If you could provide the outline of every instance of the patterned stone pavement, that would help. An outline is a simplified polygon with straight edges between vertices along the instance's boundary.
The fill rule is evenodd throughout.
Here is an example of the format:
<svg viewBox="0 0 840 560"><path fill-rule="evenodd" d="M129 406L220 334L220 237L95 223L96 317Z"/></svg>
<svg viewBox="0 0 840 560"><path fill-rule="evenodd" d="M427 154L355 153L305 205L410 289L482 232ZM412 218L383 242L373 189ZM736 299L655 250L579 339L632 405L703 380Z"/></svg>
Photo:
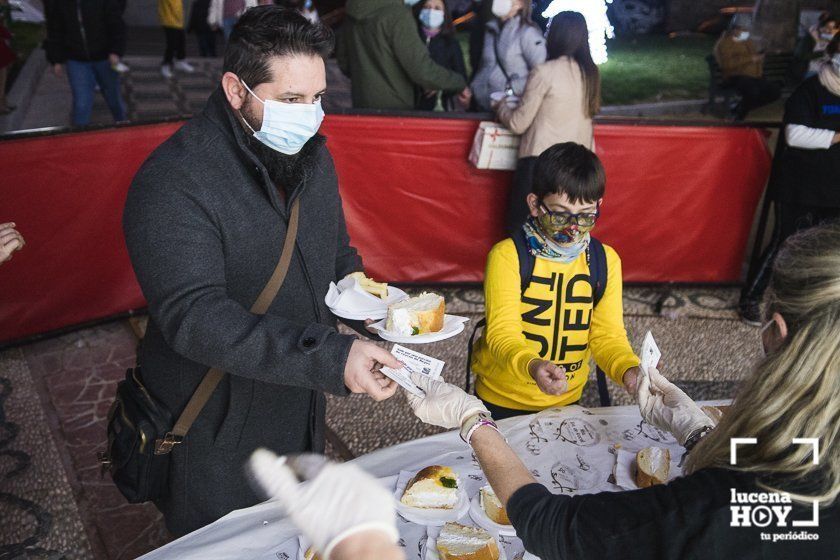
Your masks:
<svg viewBox="0 0 840 560"><path fill-rule="evenodd" d="M104 447L104 420L118 382L134 361L136 338L127 321L117 321L0 353L0 513L4 521L0 527L0 558L81 558L114 559L133 558L168 541L160 516L151 505L128 505L106 477L101 479L95 454ZM696 398L725 398L733 395L737 382L758 356L757 330L740 324L734 312L737 289L629 288L625 293L626 321L633 345L638 347L646 330L653 330L663 352L664 373ZM381 404L362 396L328 399L328 424L348 450L356 455L439 431L415 420L401 394ZM446 360L445 379L463 386L468 328L458 337L423 347L421 351ZM450 312L469 316L473 323L483 314L483 294L472 287L435 288L445 294ZM597 405L594 384L589 384L583 398L584 405ZM620 389L610 387L616 404L630 402ZM328 453L338 459L337 450L328 446ZM409 292L419 292L421 287L410 287Z"/></svg>

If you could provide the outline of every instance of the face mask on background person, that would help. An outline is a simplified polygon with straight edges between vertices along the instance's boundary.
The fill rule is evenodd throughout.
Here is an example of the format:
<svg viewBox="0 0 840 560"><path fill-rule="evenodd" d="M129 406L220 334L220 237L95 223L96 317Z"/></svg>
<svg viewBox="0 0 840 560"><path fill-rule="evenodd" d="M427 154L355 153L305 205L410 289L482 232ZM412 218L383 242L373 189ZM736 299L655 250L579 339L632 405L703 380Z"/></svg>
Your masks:
<svg viewBox="0 0 840 560"><path fill-rule="evenodd" d="M513 0L493 0L491 10L494 16L498 18L502 18L507 16L511 12L513 5Z"/></svg>
<svg viewBox="0 0 840 560"><path fill-rule="evenodd" d="M750 36L750 32L748 31L741 31L734 37L736 41L746 41Z"/></svg>
<svg viewBox="0 0 840 560"><path fill-rule="evenodd" d="M252 132L254 137L269 148L286 155L292 155L297 154L319 129L324 117L320 99L313 104L301 103L284 103L273 100L261 100L244 82L240 81L250 94L264 105L263 120L259 131L255 131L251 125L243 118L244 122Z"/></svg>
<svg viewBox="0 0 840 560"><path fill-rule="evenodd" d="M408 6L412 7L417 4L420 0L404 0L404 3Z"/></svg>
<svg viewBox="0 0 840 560"><path fill-rule="evenodd" d="M439 28L443 25L445 18L445 13L441 10L423 8L419 15L419 19L424 26L429 29L435 29Z"/></svg>
<svg viewBox="0 0 840 560"><path fill-rule="evenodd" d="M839 53L832 56L831 61L835 73L840 74L840 53Z"/></svg>

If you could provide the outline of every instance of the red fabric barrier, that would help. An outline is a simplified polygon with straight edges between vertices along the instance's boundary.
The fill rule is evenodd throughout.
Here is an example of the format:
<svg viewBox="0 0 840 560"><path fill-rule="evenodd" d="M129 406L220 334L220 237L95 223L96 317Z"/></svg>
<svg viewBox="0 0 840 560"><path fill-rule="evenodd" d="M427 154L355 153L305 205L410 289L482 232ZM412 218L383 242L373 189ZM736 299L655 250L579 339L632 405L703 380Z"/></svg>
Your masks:
<svg viewBox="0 0 840 560"><path fill-rule="evenodd" d="M26 248L0 268L0 341L7 341L145 306L128 259L121 231L122 208L131 178L147 155L181 125L170 123L0 142L0 222L15 221L28 242ZM511 173L476 171L465 161L477 121L387 117L329 116L323 128L336 163L352 241L363 256L369 273L379 279L400 282L457 282L482 280L486 252L500 238ZM608 177L607 194L595 235L615 247L623 259L626 282L738 282L750 225L769 170L770 158L761 131L748 129L600 125L596 132L597 151L605 163Z"/></svg>

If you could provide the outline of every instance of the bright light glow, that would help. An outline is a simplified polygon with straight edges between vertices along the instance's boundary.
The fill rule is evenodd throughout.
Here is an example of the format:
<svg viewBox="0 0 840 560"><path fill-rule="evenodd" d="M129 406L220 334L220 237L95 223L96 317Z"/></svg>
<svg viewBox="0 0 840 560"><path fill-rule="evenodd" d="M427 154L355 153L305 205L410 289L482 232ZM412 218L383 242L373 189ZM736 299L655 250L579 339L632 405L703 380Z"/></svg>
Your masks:
<svg viewBox="0 0 840 560"><path fill-rule="evenodd" d="M593 60L597 64L602 64L608 60L606 38L614 38L614 29L607 16L607 4L613 0L553 0L546 10L542 13L543 17L550 18L563 11L572 11L581 13L586 19L589 32L589 44Z"/></svg>

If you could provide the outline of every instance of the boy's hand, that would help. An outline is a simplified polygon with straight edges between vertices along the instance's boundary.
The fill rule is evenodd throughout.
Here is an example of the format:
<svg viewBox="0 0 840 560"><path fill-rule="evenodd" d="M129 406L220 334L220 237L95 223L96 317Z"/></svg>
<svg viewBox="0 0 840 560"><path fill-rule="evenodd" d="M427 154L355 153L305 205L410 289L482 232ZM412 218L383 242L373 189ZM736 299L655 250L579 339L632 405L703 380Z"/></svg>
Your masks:
<svg viewBox="0 0 840 560"><path fill-rule="evenodd" d="M537 359L531 361L528 366L529 373L536 382L542 392L549 395L561 395L567 391L568 387L568 383L565 375L566 371L564 367L556 365L550 361Z"/></svg>

